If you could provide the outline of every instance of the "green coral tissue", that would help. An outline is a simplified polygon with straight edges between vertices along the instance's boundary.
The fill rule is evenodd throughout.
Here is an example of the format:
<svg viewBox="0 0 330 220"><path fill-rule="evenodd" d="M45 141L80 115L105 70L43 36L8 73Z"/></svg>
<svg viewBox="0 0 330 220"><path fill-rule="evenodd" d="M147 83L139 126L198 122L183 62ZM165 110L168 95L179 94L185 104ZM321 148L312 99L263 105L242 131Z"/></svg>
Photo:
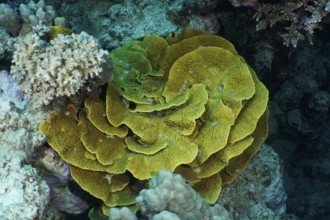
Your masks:
<svg viewBox="0 0 330 220"><path fill-rule="evenodd" d="M112 51L110 57L114 67L113 79L109 82L105 97L100 98L97 94L93 94L85 101L83 109L78 112L76 108L70 105L64 113L53 112L52 117L40 125L40 130L46 135L48 143L57 151L64 160L71 164L71 174L81 187L103 201L105 214L108 207L134 205L138 189L134 184L138 182L143 183L161 170L167 170L180 174L192 185L194 189L210 203L214 203L220 194L222 185L231 181L237 173L241 172L266 138L268 130L267 122L268 116L267 104L268 100L268 90L257 78L256 74L236 51L232 44L221 37L186 28L182 33L164 38L153 35L146 36L143 40L130 42Z"/></svg>

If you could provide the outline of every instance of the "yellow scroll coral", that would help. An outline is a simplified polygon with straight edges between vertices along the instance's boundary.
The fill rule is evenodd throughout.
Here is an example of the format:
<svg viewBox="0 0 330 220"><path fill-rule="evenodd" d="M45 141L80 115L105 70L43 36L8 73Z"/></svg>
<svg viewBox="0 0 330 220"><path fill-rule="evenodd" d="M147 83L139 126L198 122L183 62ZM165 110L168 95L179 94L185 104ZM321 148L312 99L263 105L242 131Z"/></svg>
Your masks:
<svg viewBox="0 0 330 220"><path fill-rule="evenodd" d="M255 73L237 53L231 43L218 36L213 36L204 32L187 29L182 33L165 39L154 35L146 36L144 40L131 42L111 52L110 57L114 66L113 80L109 82L105 98L101 98L96 94L92 94L85 102L85 107L77 114L75 107L69 106L64 114L54 113L52 117L40 125L40 129L47 137L48 143L60 154L63 159L72 165L72 176L83 188L103 201L106 206L133 205L136 187L132 184L138 180L148 180L160 170L168 170L180 173L193 184L195 189L211 203L215 202L221 190L221 185L229 181L239 172L243 170L250 159L267 136L267 111L268 91L258 79Z"/></svg>

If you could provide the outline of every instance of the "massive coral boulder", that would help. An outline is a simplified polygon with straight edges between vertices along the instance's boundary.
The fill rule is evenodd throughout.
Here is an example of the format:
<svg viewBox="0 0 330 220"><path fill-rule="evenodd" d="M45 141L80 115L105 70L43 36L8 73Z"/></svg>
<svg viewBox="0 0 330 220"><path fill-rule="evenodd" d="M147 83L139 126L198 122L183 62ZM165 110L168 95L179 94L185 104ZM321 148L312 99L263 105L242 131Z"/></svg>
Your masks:
<svg viewBox="0 0 330 220"><path fill-rule="evenodd" d="M160 170L168 170L182 174L209 203L214 203L219 195L222 185L232 180L237 173L241 172L266 138L268 130L267 123L268 113L267 109L268 91L258 79L255 73L237 53L232 44L220 37L187 28L183 33L165 38L152 35L147 36L141 41L133 41L109 53L114 66L113 80L109 82L106 93L103 97L93 94L85 102L85 106L78 114L76 108L70 105L64 114L54 112L53 117L41 124L40 129L46 136L49 144L70 164L73 178L86 190L103 201L107 207L135 204L136 187L132 184L138 180L148 180Z"/></svg>

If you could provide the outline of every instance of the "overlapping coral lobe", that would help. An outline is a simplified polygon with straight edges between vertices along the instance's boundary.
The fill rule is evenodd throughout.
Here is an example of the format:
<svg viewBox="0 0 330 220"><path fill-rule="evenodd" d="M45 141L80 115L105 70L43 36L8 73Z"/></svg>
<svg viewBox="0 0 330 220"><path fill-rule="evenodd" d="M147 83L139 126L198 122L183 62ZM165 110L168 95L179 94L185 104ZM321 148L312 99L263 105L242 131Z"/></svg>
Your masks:
<svg viewBox="0 0 330 220"><path fill-rule="evenodd" d="M180 34L163 38L153 35L146 36L143 41L134 41L112 51L110 55L114 68L113 80L109 82L105 103L95 93L85 101L85 109L79 112L79 120L76 119L77 110L73 106L69 106L66 114L54 113L52 118L41 124L40 129L47 137L49 144L69 163L73 165L71 169L73 178L86 190L103 201L106 206L118 206L134 204L135 193L125 172L129 172L138 180L149 179L160 170L168 170L181 173L209 203L215 202L221 190L221 185L228 182L243 169L267 136L267 111L268 91L258 79L254 72L237 53L232 44L220 37L191 29L187 29Z"/></svg>

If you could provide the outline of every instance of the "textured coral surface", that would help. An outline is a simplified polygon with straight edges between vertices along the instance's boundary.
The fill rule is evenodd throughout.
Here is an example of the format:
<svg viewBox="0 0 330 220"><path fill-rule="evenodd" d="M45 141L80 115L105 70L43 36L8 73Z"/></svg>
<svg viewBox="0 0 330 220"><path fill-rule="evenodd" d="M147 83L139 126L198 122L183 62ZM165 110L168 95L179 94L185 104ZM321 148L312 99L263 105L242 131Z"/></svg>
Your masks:
<svg viewBox="0 0 330 220"><path fill-rule="evenodd" d="M40 129L46 136L49 144L71 165L71 175L83 188L102 200L107 206L128 205L134 203L135 191L130 182L129 176L125 172L129 171L135 179L142 180L148 179L160 170L164 169L181 173L208 202L214 203L219 196L221 185L232 180L236 174L243 170L251 157L257 150L267 135L267 109L268 91L258 79L253 71L237 53L232 45L223 38L187 28L185 32L165 39L154 35L146 36L143 41L130 42L110 54L115 70L113 81L109 82L104 103L95 93L85 101L85 108L78 113L75 107L69 106L64 114L54 112L51 118L41 124Z"/></svg>
<svg viewBox="0 0 330 220"><path fill-rule="evenodd" d="M44 213L50 198L49 188L45 181L39 176L36 169L29 165L23 165L21 160L19 158L9 159L5 159L1 158L0 163L0 213L1 219L7 220L18 219L22 219L30 220L39 219Z"/></svg>
<svg viewBox="0 0 330 220"><path fill-rule="evenodd" d="M33 105L38 107L44 104L48 104L57 97L70 96L74 95L84 86L88 88L92 86L98 81L102 81L103 77L106 77L102 68L102 64L106 63L106 56L108 52L99 48L98 40L84 32L78 35L74 34L70 35L58 35L48 43L40 33L30 33L15 44L15 51L13 57L13 64L11 67L11 73L20 85Z"/></svg>

